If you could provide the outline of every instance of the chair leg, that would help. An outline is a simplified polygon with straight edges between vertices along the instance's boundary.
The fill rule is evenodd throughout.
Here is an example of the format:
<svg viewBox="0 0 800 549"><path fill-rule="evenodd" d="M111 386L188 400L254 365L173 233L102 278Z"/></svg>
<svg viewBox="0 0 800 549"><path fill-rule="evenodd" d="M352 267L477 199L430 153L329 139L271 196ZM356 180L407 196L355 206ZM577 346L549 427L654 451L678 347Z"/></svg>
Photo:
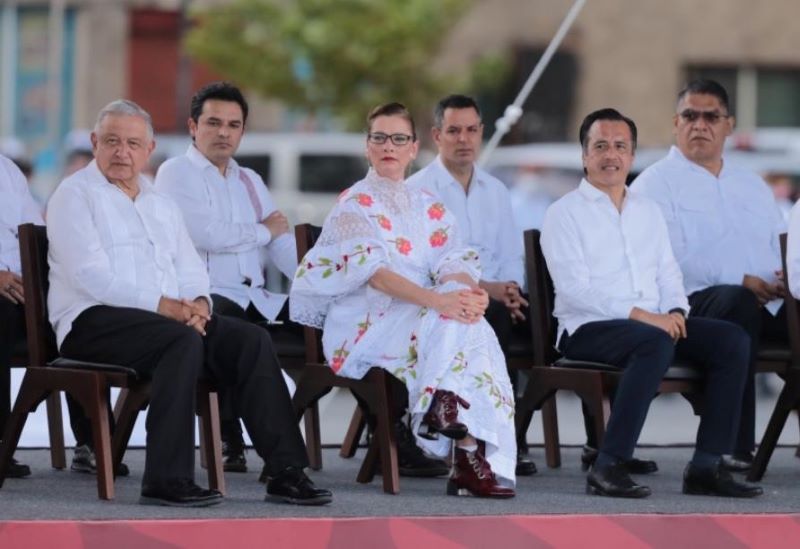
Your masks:
<svg viewBox="0 0 800 549"><path fill-rule="evenodd" d="M64 469L66 466L66 458L63 428L63 420L61 404L61 396L59 391L53 391L47 398L46 405L50 443L51 463L53 468L58 469Z"/></svg>
<svg viewBox="0 0 800 549"><path fill-rule="evenodd" d="M114 408L115 428L112 439L113 470L116 472L121 464L139 413L146 405L149 400L149 385L143 385L133 390L123 389L119 396Z"/></svg>
<svg viewBox="0 0 800 549"><path fill-rule="evenodd" d="M27 371L24 377L11 413L7 421L0 446L0 488L3 485L9 466L28 416L47 395L50 391L49 387L43 385L32 379Z"/></svg>
<svg viewBox="0 0 800 549"><path fill-rule="evenodd" d="M309 463L309 467L313 470L322 470L321 438L320 427L319 406L317 401L307 408L303 415L305 428L306 446Z"/></svg>
<svg viewBox="0 0 800 549"><path fill-rule="evenodd" d="M123 408L126 406L126 402L128 398L130 392L128 388L121 388L114 406L113 411L115 422L118 422L122 413Z"/></svg>
<svg viewBox="0 0 800 549"><path fill-rule="evenodd" d="M199 411L200 407L199 400L198 401L198 415L197 422L198 426L199 442L200 464L201 468L206 469L208 468L208 465L206 457L207 449L207 445L205 431L203 427L203 420L201 415Z"/></svg>
<svg viewBox="0 0 800 549"><path fill-rule="evenodd" d="M91 421L97 475L98 495L99 499L110 500L114 499L114 479L113 475L110 428L108 413L107 386L104 375L95 372L89 380L67 389L80 404Z"/></svg>
<svg viewBox="0 0 800 549"><path fill-rule="evenodd" d="M340 457L345 458L352 458L356 452L364 430L366 426L366 419L363 410L358 404L354 411L345 437L339 453Z"/></svg>
<svg viewBox="0 0 800 549"><path fill-rule="evenodd" d="M575 391L587 407L592 416L595 438L598 450L601 446L604 438L606 425L610 415L610 399L608 393L604 388L603 380L601 375L596 375L582 384L582 386Z"/></svg>
<svg viewBox="0 0 800 549"><path fill-rule="evenodd" d="M551 397L544 402L541 409L545 447L546 459L548 467L553 468L557 468L561 466L560 444L557 415L556 397L554 393Z"/></svg>
<svg viewBox="0 0 800 549"><path fill-rule="evenodd" d="M800 373L794 373L786 379L785 384L780 394L765 432L760 444L747 478L748 481L760 481L764 474L781 432L790 413L797 405L800 398Z"/></svg>
<svg viewBox="0 0 800 549"><path fill-rule="evenodd" d="M204 456L208 466L209 488L219 490L223 495L225 491L225 485L222 456L219 410L217 393L201 386L198 389L198 414L200 418L200 426L201 440L205 440L205 444L201 449L201 456Z"/></svg>
<svg viewBox="0 0 800 549"><path fill-rule="evenodd" d="M385 370L374 368L366 375L377 394L376 403L376 432L370 450L374 446L373 455L379 452L381 469L383 480L383 488L385 493L395 494L399 493L399 467L397 455L397 448L392 415L393 406L391 392L389 385L388 374ZM365 482L368 476L371 481L377 464L366 459L359 474L359 482ZM371 468L371 473L365 470L365 468Z"/></svg>

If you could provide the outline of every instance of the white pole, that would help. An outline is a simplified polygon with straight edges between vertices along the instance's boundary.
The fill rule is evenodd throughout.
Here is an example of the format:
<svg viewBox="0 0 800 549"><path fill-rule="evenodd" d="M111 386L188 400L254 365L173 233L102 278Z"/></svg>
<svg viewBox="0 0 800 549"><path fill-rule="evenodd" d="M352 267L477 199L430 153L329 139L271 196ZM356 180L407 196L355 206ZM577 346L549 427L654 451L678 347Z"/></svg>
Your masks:
<svg viewBox="0 0 800 549"><path fill-rule="evenodd" d="M64 34L65 6L64 0L51 0L49 17L48 42L48 76L47 80L48 102L47 124L48 130L48 140L54 155L58 156L60 149L60 128L62 101L63 40Z"/></svg>
<svg viewBox="0 0 800 549"><path fill-rule="evenodd" d="M553 38L512 104L507 106L502 117L497 120L495 132L483 150L479 162L480 166L485 163L499 143L502 138L519 119L523 113L522 106L549 63L586 2L586 0L576 0Z"/></svg>

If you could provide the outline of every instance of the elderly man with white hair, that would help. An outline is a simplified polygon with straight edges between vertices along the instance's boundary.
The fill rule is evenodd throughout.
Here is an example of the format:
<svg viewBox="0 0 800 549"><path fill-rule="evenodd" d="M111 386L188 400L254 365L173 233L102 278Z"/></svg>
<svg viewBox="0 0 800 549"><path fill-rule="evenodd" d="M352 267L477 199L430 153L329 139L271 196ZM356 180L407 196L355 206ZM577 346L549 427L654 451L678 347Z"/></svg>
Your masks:
<svg viewBox="0 0 800 549"><path fill-rule="evenodd" d="M141 175L155 146L150 116L132 101L113 101L101 111L91 137L95 161L66 179L53 194L48 207L48 224L50 275L49 311L62 355L73 359L122 364L152 379L151 399L147 417L147 449L140 503L179 506L205 506L221 502L221 493L201 488L194 483L194 435L195 387L199 377L207 376L223 387L232 387L241 416L255 447L268 466L267 500L309 505L327 504L332 498L330 491L316 488L304 472L307 461L305 448L268 334L256 326L234 318L212 314L208 274L189 237L178 208L172 200L156 191L148 179Z"/></svg>

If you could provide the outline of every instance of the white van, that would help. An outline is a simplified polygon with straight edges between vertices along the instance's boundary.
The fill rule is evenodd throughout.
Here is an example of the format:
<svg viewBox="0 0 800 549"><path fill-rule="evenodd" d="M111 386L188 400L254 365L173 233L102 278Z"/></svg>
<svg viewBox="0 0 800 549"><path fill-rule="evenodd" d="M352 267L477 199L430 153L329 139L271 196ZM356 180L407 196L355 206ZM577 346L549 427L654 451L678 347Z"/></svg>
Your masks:
<svg viewBox="0 0 800 549"><path fill-rule="evenodd" d="M261 176L269 188L278 208L286 214L292 225L307 222L321 225L340 192L365 176L368 166L365 154L366 143L364 135L359 133L245 133L235 158L239 164L252 169ZM157 135L154 156L154 164L185 153L191 141L188 135Z"/></svg>

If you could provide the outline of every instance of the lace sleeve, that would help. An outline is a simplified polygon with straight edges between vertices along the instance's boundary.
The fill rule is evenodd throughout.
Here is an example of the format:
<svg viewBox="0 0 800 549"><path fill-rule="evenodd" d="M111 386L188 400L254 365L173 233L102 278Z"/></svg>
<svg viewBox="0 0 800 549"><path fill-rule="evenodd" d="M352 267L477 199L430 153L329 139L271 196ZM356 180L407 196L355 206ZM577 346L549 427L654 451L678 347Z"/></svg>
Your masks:
<svg viewBox="0 0 800 549"><path fill-rule="evenodd" d="M290 317L298 323L321 328L329 307L338 299L363 287L377 270L389 264L389 256L385 242L375 234L375 229L363 213L346 204L339 204L329 217L317 242L301 261L294 278L290 294Z"/></svg>

